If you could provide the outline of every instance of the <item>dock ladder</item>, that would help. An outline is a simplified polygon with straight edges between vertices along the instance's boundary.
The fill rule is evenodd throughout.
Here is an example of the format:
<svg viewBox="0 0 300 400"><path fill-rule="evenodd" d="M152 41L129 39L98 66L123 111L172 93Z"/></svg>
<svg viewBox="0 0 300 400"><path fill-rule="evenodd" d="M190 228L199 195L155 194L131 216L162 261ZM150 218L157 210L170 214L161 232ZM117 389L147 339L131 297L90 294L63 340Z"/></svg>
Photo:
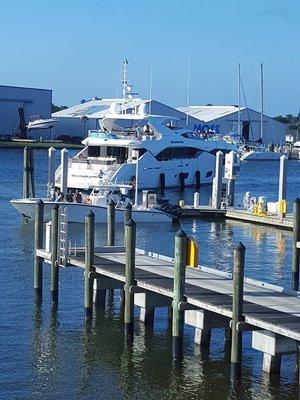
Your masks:
<svg viewBox="0 0 300 400"><path fill-rule="evenodd" d="M59 265L65 267L67 266L69 252L68 249L68 208L65 206L60 206L59 211L59 222L58 243L58 253Z"/></svg>

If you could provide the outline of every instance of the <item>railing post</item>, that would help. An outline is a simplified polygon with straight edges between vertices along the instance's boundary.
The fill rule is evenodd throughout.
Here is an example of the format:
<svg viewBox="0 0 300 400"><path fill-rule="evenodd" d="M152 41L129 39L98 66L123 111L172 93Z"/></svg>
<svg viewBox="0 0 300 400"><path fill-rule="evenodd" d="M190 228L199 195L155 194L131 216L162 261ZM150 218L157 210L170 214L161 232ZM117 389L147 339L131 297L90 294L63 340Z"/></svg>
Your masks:
<svg viewBox="0 0 300 400"><path fill-rule="evenodd" d="M243 304L244 273L245 253L245 249L244 245L240 242L234 249L233 264L233 295L232 318L232 323L231 327L232 331L231 356L231 363L230 378L232 383L240 382L241 376L242 345L242 332L237 330L238 322L242 322Z"/></svg>
<svg viewBox="0 0 300 400"><path fill-rule="evenodd" d="M110 246L114 246L115 244L115 208L116 204L110 199L108 204L107 205L107 245Z"/></svg>
<svg viewBox="0 0 300 400"><path fill-rule="evenodd" d="M298 198L294 200L293 205L293 242L292 265L292 289L296 291L300 290L299 289L299 266L300 254L300 250L297 246L297 242L299 242L300 240L300 199Z"/></svg>
<svg viewBox="0 0 300 400"><path fill-rule="evenodd" d="M58 305L58 285L59 273L58 252L58 229L59 231L58 223L59 215L58 217L59 212L59 208L58 204L55 204L52 209L51 242L51 274L50 285L51 305Z"/></svg>
<svg viewBox="0 0 300 400"><path fill-rule="evenodd" d="M36 204L35 213L35 228L34 245L35 249L34 264L34 288L35 292L36 300L42 300L43 275L43 258L36 255L36 249L42 249L43 245L43 223L44 217L44 204L42 200L38 200Z"/></svg>
<svg viewBox="0 0 300 400"><path fill-rule="evenodd" d="M172 308L173 308L172 321L172 352L173 358L178 359L182 359L183 355L183 342L184 320L184 311L179 310L179 303L184 301L185 283L186 263L187 241L187 236L185 232L181 229L176 233L175 240L175 246L174 279L174 290Z"/></svg>
<svg viewBox="0 0 300 400"><path fill-rule="evenodd" d="M131 219L126 222L125 229L125 241L126 253L125 276L125 283L124 287L125 295L124 318L124 330L125 340L129 342L133 340L134 320L134 294L130 292L130 287L134 285L135 275L135 257L136 235L136 223Z"/></svg>
<svg viewBox="0 0 300 400"><path fill-rule="evenodd" d="M94 262L94 229L95 217L94 213L90 210L85 218L85 288L84 297L85 317L85 321L89 323L92 319L93 313L93 280L89 274L95 270L93 266Z"/></svg>

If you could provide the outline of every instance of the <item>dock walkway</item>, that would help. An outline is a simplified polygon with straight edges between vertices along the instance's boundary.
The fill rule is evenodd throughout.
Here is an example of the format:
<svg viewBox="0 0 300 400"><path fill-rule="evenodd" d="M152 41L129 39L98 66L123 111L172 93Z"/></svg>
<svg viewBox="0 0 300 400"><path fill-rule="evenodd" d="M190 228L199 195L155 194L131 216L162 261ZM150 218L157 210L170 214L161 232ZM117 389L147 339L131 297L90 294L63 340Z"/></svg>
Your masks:
<svg viewBox="0 0 300 400"><path fill-rule="evenodd" d="M294 294L281 292L261 286L245 283L244 288L244 309L243 313L245 322L254 327L264 329L300 342L300 298ZM207 272L200 269L187 267L186 276L185 294L187 303L208 311L221 315L232 318L232 280L213 272ZM142 250L136 250L135 272L136 286L145 290L173 298L174 263L171 258L157 255L151 256L151 253L146 253ZM103 252L95 250L94 266L95 272L101 276L108 277L118 281L125 282L125 252ZM78 251L76 256L71 256L69 262L71 266L84 268L84 250Z"/></svg>

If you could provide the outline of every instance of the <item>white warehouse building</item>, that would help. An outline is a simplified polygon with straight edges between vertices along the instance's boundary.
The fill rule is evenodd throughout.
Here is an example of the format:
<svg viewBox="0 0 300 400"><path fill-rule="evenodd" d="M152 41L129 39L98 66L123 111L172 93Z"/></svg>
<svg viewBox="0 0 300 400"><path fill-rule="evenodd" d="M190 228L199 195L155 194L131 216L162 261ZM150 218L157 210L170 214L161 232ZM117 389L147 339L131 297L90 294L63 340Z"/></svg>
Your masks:
<svg viewBox="0 0 300 400"><path fill-rule="evenodd" d="M196 131L203 132L213 131L217 134L226 135L232 134L237 135L238 131L238 106L191 106L187 108L185 107L177 108L182 112L187 112L189 116L198 119L199 123L194 125L193 129ZM240 110L240 133L245 141L258 141L261 136L261 113L250 108L242 107ZM283 124L264 114L263 117L262 143L267 144L271 142L274 144L282 144L285 142L286 128L285 124Z"/></svg>
<svg viewBox="0 0 300 400"><path fill-rule="evenodd" d="M0 135L10 135L16 132L19 126L19 107L23 108L26 122L28 122L32 116L41 116L48 119L51 115L52 95L52 90L44 89L30 88L11 86L0 85ZM41 132L35 132L36 134Z"/></svg>
<svg viewBox="0 0 300 400"><path fill-rule="evenodd" d="M136 99L126 100L125 106L127 114L136 111L140 105L144 105L146 113L150 113L153 115L163 115L176 117L180 126L187 126L191 129L200 132L212 132L223 136L233 134L237 134L238 120L238 106L195 106L174 108L154 100ZM62 135L86 137L89 129L99 129L99 122L104 116L108 114L112 103L122 103L123 99L94 99L52 114L52 117L59 118L54 130L54 137ZM249 108L241 108L240 115L240 132L246 141L256 141L260 139L260 113ZM269 116L263 115L263 135L262 142L266 144L272 142L275 144L280 144L285 142L285 135L286 129L285 124L279 123Z"/></svg>

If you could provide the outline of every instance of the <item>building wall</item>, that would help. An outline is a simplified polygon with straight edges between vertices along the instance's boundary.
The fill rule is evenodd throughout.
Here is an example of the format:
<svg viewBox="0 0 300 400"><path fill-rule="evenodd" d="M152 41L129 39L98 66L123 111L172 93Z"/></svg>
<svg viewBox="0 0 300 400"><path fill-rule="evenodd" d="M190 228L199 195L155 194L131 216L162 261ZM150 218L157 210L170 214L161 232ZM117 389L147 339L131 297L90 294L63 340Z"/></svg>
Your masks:
<svg viewBox="0 0 300 400"><path fill-rule="evenodd" d="M84 138L87 136L88 130L99 129L98 119L91 118L86 122L82 122L81 118L75 117L74 118L68 117L59 117L58 121L55 125L53 129L53 138L56 138L62 135L66 135L71 137L76 136Z"/></svg>
<svg viewBox="0 0 300 400"><path fill-rule="evenodd" d="M26 123L33 115L39 115L45 118L49 118L51 115L52 91L50 90L27 88L8 86L0 86L0 135L7 135L13 133L13 131L17 129L19 125L18 107L23 107L24 111ZM35 135L41 133L41 131L35 133Z"/></svg>
<svg viewBox="0 0 300 400"><path fill-rule="evenodd" d="M194 126L194 130L204 131L210 129L221 135L227 135L231 133L237 134L238 128L238 111L207 122L199 122ZM282 144L285 142L286 126L270 117L264 115L263 120L263 136L262 140L265 145L271 142L275 144ZM241 111L241 134L243 130L243 126L245 126L245 134L247 130L246 124L250 121L248 131L249 137L249 141L256 141L260 139L260 113L254 110L248 108Z"/></svg>

